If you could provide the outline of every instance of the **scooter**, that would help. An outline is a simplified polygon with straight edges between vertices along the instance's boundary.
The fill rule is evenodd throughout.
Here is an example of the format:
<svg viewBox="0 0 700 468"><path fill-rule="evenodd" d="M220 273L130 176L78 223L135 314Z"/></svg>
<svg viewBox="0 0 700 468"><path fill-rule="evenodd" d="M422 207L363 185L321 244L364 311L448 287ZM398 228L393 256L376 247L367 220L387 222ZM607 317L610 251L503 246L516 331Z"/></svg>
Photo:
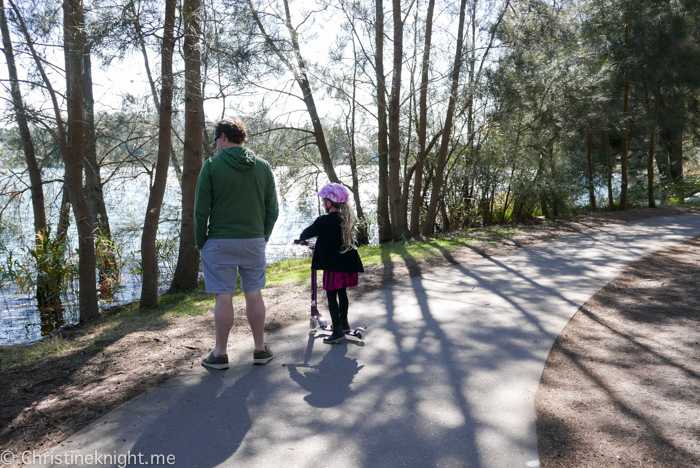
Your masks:
<svg viewBox="0 0 700 468"><path fill-rule="evenodd" d="M317 270L311 268L311 313L309 321L310 330L310 334L316 333L316 330L333 333L332 327L319 311L317 307ZM360 342L364 342L366 334L366 327L360 327L348 331L344 331L345 337ZM298 239L293 242L298 245L308 246L312 252L316 244L312 241Z"/></svg>

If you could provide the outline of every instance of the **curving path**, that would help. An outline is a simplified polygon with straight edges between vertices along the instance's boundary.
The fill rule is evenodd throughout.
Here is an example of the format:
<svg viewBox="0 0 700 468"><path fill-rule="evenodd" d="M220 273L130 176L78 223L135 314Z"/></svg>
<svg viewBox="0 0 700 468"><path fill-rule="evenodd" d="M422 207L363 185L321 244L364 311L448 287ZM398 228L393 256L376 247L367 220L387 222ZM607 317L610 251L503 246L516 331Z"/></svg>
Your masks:
<svg viewBox="0 0 700 468"><path fill-rule="evenodd" d="M153 465L152 455L163 455L161 466L200 467L309 467L321 465L344 467L539 467L536 433L534 399L547 356L557 336L580 307L631 262L657 250L700 235L700 216L677 216L602 227L503 255L445 269L369 294L350 305L355 325L370 325L366 344L351 343L329 346L309 333L306 323L276 331L267 338L277 356L266 367L251 366L249 340L237 344L229 355L233 365L227 372L191 369L161 388L132 400L62 443L44 457L71 456L102 456L100 466L124 466L124 457L131 451L131 466ZM86 460L70 466L96 466ZM58 463L32 466L67 466Z"/></svg>

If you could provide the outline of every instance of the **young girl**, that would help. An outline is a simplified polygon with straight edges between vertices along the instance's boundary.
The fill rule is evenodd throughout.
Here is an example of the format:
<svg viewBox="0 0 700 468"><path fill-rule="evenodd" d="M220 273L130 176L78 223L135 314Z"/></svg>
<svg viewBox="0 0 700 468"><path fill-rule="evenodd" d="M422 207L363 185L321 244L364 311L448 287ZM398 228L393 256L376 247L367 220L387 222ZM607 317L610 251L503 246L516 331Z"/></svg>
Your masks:
<svg viewBox="0 0 700 468"><path fill-rule="evenodd" d="M356 248L353 227L355 219L347 202L349 192L340 184L332 183L324 186L318 194L323 200L324 207L327 214L317 218L312 225L305 229L300 236L300 240L317 237L313 255L311 268L317 270L323 270L323 287L327 295L333 330L332 335L324 339L324 343L330 344L339 342L345 338L344 331L350 331L347 317L349 305L346 288L358 286L358 273L364 271L362 263Z"/></svg>

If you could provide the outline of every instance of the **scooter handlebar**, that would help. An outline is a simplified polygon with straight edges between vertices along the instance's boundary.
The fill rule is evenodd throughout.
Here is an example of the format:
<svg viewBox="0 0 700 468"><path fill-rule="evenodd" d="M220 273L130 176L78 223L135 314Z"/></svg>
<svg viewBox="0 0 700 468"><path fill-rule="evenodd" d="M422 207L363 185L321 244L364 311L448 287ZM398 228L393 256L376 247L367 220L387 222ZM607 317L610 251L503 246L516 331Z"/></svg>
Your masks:
<svg viewBox="0 0 700 468"><path fill-rule="evenodd" d="M294 242L294 244L307 246L312 247L314 246L314 242L309 240L306 240L296 239L292 242Z"/></svg>

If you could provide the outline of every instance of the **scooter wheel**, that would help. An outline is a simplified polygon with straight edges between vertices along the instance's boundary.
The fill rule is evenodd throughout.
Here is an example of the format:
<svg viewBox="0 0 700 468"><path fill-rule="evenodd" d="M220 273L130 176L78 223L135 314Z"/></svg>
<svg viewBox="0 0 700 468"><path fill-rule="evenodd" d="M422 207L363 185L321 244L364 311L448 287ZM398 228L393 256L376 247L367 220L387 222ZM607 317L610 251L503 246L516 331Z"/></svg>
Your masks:
<svg viewBox="0 0 700 468"><path fill-rule="evenodd" d="M311 317L309 321L309 326L311 330L314 330L316 327L316 322L315 318Z"/></svg>
<svg viewBox="0 0 700 468"><path fill-rule="evenodd" d="M361 343L365 341L365 335L366 337L364 330L360 329L356 329L358 330L355 330L355 335Z"/></svg>

